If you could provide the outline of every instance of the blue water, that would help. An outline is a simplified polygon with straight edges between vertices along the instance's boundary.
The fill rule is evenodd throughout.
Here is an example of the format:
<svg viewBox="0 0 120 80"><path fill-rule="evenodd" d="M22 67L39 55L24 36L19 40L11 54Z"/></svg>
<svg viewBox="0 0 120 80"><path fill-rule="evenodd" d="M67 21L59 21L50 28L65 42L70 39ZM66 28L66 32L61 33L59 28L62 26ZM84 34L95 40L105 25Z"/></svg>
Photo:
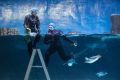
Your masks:
<svg viewBox="0 0 120 80"><path fill-rule="evenodd" d="M72 52L73 54L77 54L84 50L84 49L88 48L88 50L86 52L79 55L76 60L77 64L76 64L71 67L69 67L65 65L63 65L64 63L57 54L52 55L50 61L50 63L48 69L51 79L52 80L120 80L120 61L119 55L120 57L120 48L119 50L120 44L120 37L119 35L97 34L93 34L95 35L83 35L71 37L68 37L72 40L76 41L78 44L78 46L76 47L71 46L70 44L64 41L63 42L64 48L66 53L69 54ZM1 36L0 39L0 80L23 80L25 75L25 71L26 71L29 59L28 53L26 48L27 48L26 44L24 40L24 36ZM30 76L30 80L46 80L43 70L42 68L38 69L34 68L31 73ZM84 59L86 56L88 57L96 55L99 54L103 57L96 62L92 64L86 64L84 63ZM38 45L38 48L40 48L42 52L43 56L48 46L44 44L42 38ZM99 78L96 74L100 72L105 72L108 73L104 76L100 77ZM38 64L39 62L36 57L35 63L36 65L36 61Z"/></svg>

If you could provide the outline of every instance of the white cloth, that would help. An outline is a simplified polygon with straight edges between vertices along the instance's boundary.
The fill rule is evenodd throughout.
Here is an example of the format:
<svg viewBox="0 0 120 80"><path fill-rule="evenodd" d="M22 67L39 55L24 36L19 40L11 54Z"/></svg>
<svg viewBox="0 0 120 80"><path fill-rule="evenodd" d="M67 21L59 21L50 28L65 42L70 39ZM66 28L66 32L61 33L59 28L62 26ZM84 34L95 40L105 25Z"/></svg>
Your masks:
<svg viewBox="0 0 120 80"><path fill-rule="evenodd" d="M34 37L38 34L37 33L33 32L32 32L28 34L31 36Z"/></svg>

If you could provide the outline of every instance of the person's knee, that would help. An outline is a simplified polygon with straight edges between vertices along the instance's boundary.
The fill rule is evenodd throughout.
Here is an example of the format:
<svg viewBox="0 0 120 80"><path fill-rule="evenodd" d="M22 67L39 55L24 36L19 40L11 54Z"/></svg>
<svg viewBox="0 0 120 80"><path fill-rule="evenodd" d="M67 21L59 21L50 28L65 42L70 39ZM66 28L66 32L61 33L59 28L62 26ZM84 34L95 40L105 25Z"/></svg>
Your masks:
<svg viewBox="0 0 120 80"><path fill-rule="evenodd" d="M45 58L47 58L51 55L48 53L47 53L45 54Z"/></svg>
<svg viewBox="0 0 120 80"><path fill-rule="evenodd" d="M36 40L39 41L41 37L41 35L39 34L36 35Z"/></svg>
<svg viewBox="0 0 120 80"><path fill-rule="evenodd" d="M30 41L27 45L29 46L27 47L32 46L32 42Z"/></svg>

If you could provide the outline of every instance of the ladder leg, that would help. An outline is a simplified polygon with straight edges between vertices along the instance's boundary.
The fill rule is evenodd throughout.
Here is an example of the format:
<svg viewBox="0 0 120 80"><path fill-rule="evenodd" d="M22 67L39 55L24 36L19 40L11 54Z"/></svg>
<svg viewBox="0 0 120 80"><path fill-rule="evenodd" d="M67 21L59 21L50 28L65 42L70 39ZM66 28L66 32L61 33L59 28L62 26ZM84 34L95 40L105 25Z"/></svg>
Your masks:
<svg viewBox="0 0 120 80"><path fill-rule="evenodd" d="M29 78L30 73L33 63L36 52L36 49L33 49L33 51L29 62L27 70L25 75L24 80L28 80Z"/></svg>
<svg viewBox="0 0 120 80"><path fill-rule="evenodd" d="M39 57L43 67L47 80L50 80L50 77L45 64L42 54L40 49L37 49Z"/></svg>

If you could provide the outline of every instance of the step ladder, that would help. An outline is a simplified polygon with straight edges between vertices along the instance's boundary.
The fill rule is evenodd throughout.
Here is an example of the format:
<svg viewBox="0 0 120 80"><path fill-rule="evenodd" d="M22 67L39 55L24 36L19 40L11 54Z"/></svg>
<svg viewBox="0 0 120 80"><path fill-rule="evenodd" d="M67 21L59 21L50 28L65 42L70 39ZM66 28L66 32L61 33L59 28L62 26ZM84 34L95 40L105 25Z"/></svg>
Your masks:
<svg viewBox="0 0 120 80"><path fill-rule="evenodd" d="M40 49L33 49L33 51L29 62L27 70L25 75L24 80L28 80L29 78L30 72L32 68L39 68L37 67L43 68L45 75L47 80L50 80L50 77L45 64L42 54ZM33 66L33 64L36 53L38 53L39 58L41 62L42 66Z"/></svg>

